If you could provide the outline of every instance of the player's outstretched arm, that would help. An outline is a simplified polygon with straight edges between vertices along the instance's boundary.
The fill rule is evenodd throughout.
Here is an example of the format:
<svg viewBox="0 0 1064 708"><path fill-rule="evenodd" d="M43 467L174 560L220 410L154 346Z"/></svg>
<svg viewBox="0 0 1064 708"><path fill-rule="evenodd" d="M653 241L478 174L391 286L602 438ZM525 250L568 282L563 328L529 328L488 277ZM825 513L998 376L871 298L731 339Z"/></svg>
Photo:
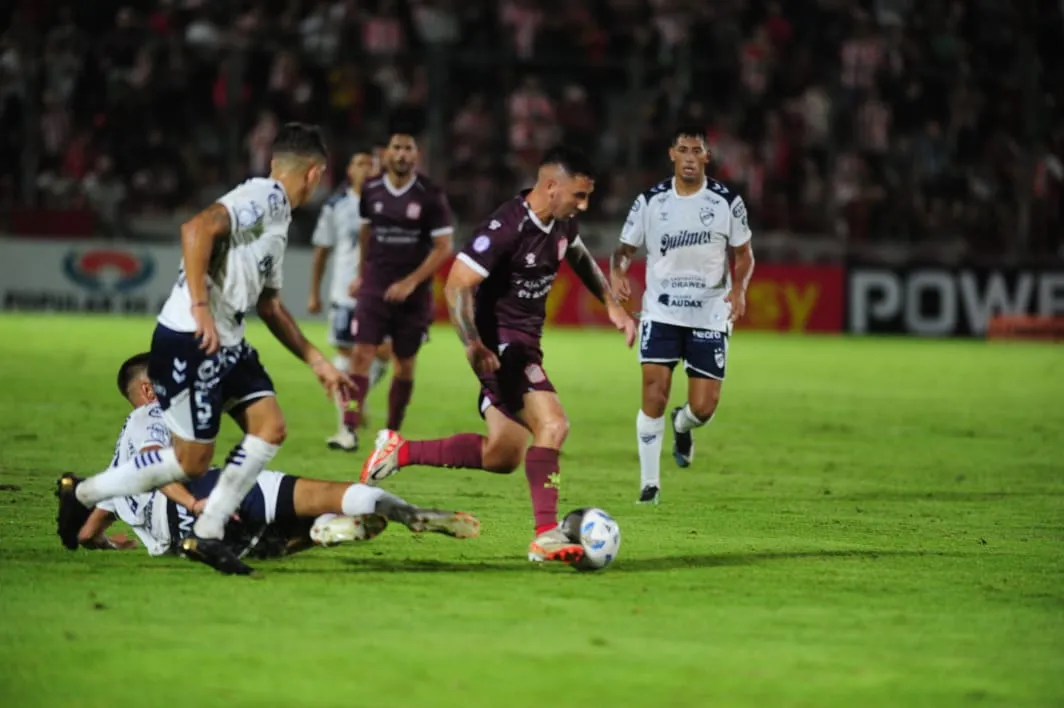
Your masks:
<svg viewBox="0 0 1064 708"><path fill-rule="evenodd" d="M484 281L485 277L463 262L461 257L455 261L449 274L444 290L450 317L463 344L466 348L467 359L478 374L485 374L499 369L499 363L497 355L485 346L476 327L474 302L476 289Z"/></svg>
<svg viewBox="0 0 1064 708"><path fill-rule="evenodd" d="M566 258L572 268L588 289L602 302L606 305L611 322L621 331L625 333L627 346L632 346L635 338L635 324L631 317L615 297L606 278L596 263L594 258L580 239L576 239L570 246L566 254Z"/></svg>
<svg viewBox="0 0 1064 708"><path fill-rule="evenodd" d="M349 397L355 388L349 378L334 367L326 358L305 336L298 324L281 301L277 289L265 288L257 303L257 312L275 338L280 342L292 353L310 366L330 396L338 394Z"/></svg>
<svg viewBox="0 0 1064 708"><path fill-rule="evenodd" d="M631 296L631 289L627 274L638 247L622 242L611 255L610 264L610 279L613 292L618 301L625 302Z"/></svg>
<svg viewBox="0 0 1064 708"><path fill-rule="evenodd" d="M197 325L197 335L202 338L201 347L210 355L218 350L220 343L209 307L207 276L211 258L216 241L229 235L231 230L230 216L225 206L216 202L200 212L182 225L181 230L182 253L184 261L184 276L191 296L193 316Z"/></svg>
<svg viewBox="0 0 1064 708"><path fill-rule="evenodd" d="M79 531L78 541L81 547L90 550L126 550L135 548L137 544L123 534L117 534L109 538L105 532L115 520L115 515L103 509L95 508Z"/></svg>

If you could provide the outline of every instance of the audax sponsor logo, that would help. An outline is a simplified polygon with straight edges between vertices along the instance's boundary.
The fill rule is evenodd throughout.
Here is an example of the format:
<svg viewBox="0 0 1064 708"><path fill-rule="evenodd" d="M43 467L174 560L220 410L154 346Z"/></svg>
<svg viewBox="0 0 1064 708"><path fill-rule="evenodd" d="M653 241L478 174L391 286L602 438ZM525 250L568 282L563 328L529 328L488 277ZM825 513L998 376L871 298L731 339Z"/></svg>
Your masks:
<svg viewBox="0 0 1064 708"><path fill-rule="evenodd" d="M688 297L680 296L670 296L667 294L661 294L658 299L659 304L668 307L675 307L693 309L700 309L704 307L704 301Z"/></svg>
<svg viewBox="0 0 1064 708"><path fill-rule="evenodd" d="M709 231L698 231L682 230L675 234L664 234L661 239L660 250L660 255L664 256L671 250L706 245L712 242L712 233Z"/></svg>

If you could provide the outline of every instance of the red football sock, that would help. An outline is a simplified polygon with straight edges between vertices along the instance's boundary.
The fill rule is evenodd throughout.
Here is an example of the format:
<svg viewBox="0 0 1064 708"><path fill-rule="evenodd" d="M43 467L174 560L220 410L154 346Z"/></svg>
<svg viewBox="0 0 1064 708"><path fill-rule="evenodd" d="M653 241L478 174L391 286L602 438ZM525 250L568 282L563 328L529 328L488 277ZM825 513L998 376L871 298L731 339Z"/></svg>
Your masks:
<svg viewBox="0 0 1064 708"><path fill-rule="evenodd" d="M354 397L348 401L343 416L343 423L345 427L351 430L357 430L361 421L361 415L367 393L369 389L369 382L368 377L360 375L354 374L351 378L356 388L356 393Z"/></svg>
<svg viewBox="0 0 1064 708"><path fill-rule="evenodd" d="M407 441L400 449L398 455L400 466L417 465L452 468L483 469L482 450L484 438L477 434L459 434L448 438L424 441Z"/></svg>
<svg viewBox="0 0 1064 708"><path fill-rule="evenodd" d="M548 448L533 446L526 451L525 468L532 501L536 532L537 536L558 526L557 513L559 489L559 451Z"/></svg>
<svg viewBox="0 0 1064 708"><path fill-rule="evenodd" d="M406 409L412 397L413 381L393 378L389 391L388 417L387 428L393 431L398 431L405 416Z"/></svg>

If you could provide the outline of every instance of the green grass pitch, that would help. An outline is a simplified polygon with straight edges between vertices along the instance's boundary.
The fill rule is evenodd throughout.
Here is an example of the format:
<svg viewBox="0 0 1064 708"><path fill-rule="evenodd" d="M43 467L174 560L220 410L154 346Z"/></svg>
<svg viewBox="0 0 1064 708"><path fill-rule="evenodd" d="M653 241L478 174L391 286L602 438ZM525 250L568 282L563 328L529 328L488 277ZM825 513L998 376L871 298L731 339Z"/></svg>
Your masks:
<svg viewBox="0 0 1064 708"><path fill-rule="evenodd" d="M698 452L692 469L680 471L665 458L663 504L637 508L638 474L634 427L639 391L636 359L613 332L552 331L546 336L547 366L573 422L563 462L562 510L593 503L616 515L624 535L618 562L602 574L533 566L524 559L532 526L525 479L462 471L410 468L388 486L417 503L468 509L482 518L482 538L461 542L391 529L375 541L258 565L262 580L226 578L179 558L153 559L142 553L65 552L54 535L53 480L63 471L95 472L107 465L127 408L114 389L115 368L127 355L148 346L152 324L148 320L3 316L0 324L0 706L43 706L339 706L839 706L1064 705L1064 350L1052 346L739 334L732 342L729 377L717 419L696 434ZM310 374L255 324L249 331L274 379L290 425L289 440L272 467L296 474L351 480L365 456L327 452L334 412ZM452 332L443 328L424 351L406 431L413 438L480 430L474 381ZM385 388L371 396L371 412L384 415ZM236 441L235 426L226 422L221 445Z"/></svg>

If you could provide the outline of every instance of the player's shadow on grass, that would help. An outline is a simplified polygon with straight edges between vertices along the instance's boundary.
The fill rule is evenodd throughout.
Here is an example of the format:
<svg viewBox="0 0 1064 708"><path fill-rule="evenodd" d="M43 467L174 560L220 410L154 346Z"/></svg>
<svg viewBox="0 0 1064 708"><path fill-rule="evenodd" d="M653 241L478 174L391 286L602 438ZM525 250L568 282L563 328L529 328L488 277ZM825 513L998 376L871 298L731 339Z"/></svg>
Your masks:
<svg viewBox="0 0 1064 708"><path fill-rule="evenodd" d="M680 555L661 557L619 559L611 568L610 572L646 572L751 565L780 561L799 560L874 560L879 558L932 556L937 557L962 556L957 553L900 550L848 550L815 549L809 550ZM534 569L529 562L519 559L508 561L447 561L428 559L410 559L379 557L343 558L344 569L340 572L365 573L526 573ZM290 567L276 566L270 568L270 572L293 573L327 573L336 572L335 566L330 564L329 568Z"/></svg>

